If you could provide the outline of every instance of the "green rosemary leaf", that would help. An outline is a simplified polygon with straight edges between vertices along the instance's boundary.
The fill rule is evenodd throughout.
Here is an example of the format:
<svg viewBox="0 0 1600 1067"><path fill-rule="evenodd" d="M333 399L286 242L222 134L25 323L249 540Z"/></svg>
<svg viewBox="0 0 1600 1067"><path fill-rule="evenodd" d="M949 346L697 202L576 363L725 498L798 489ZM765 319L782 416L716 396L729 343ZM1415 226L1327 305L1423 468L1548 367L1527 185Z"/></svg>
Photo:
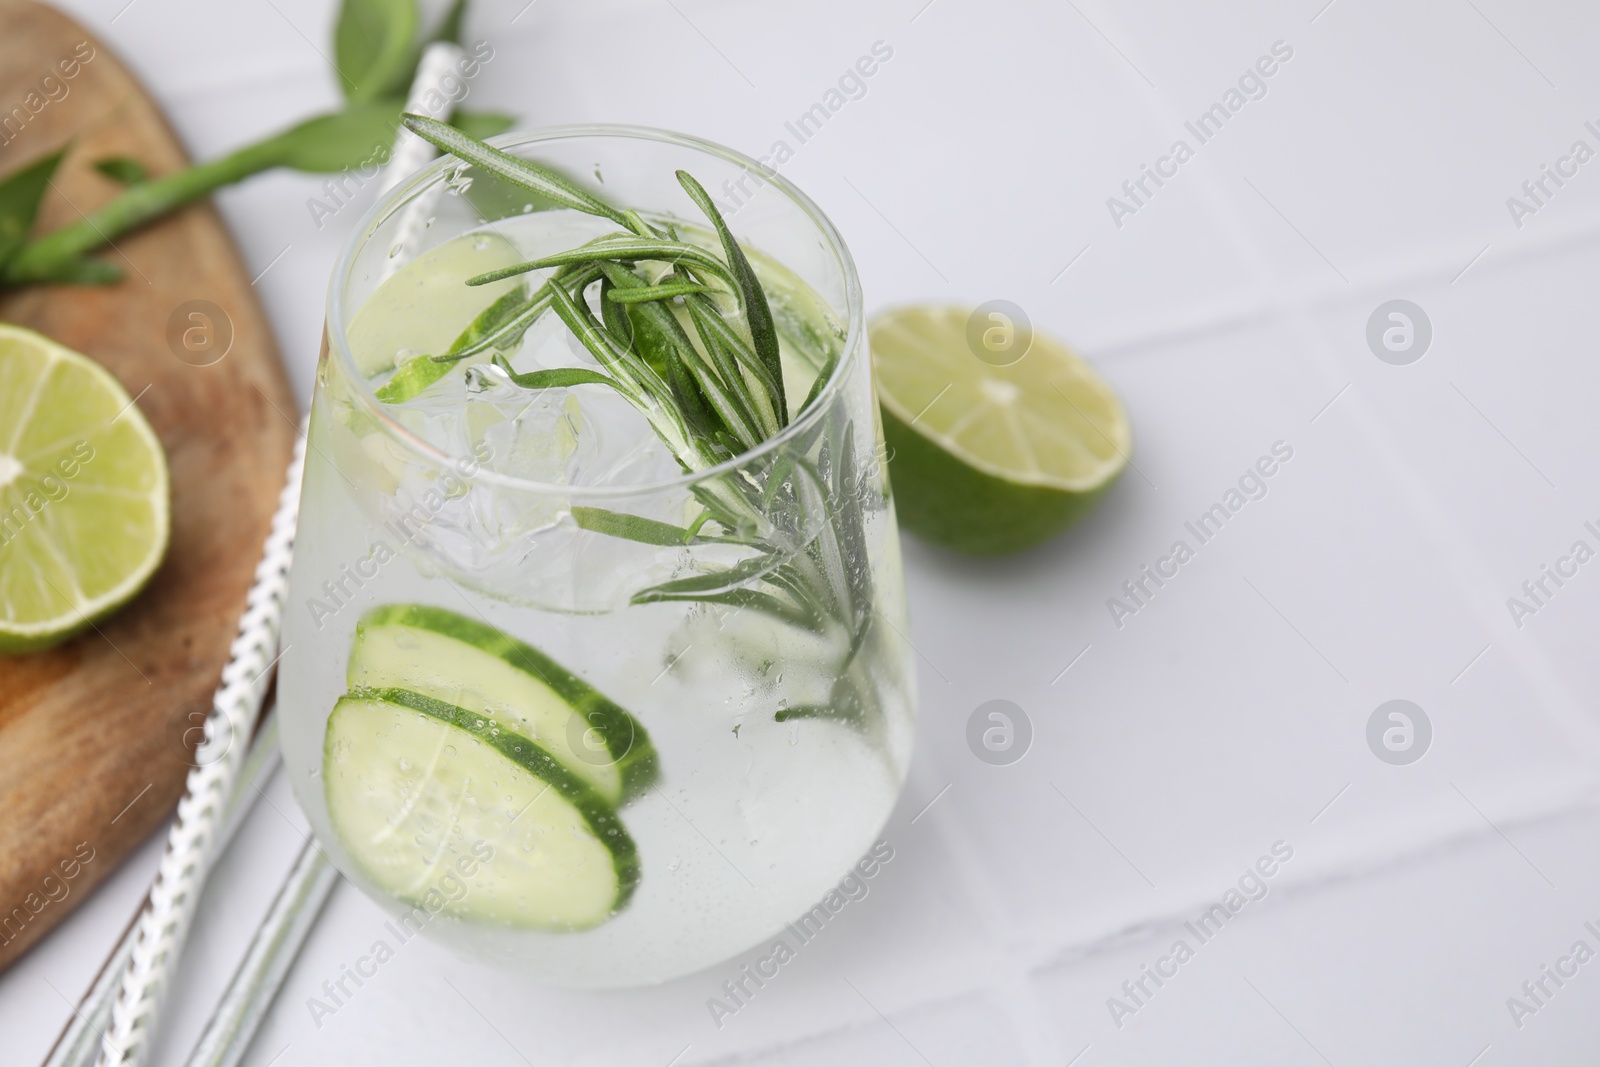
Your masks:
<svg viewBox="0 0 1600 1067"><path fill-rule="evenodd" d="M405 91L410 80L413 64L413 42L418 30L417 0L343 0L335 30L333 62L342 82L345 96L351 103L362 103Z"/></svg>
<svg viewBox="0 0 1600 1067"><path fill-rule="evenodd" d="M511 381L520 387L531 389L555 388L589 384L604 385L620 389L619 383L608 375L582 368L553 368L524 373L518 373L511 370L508 362L499 356L494 362L506 371Z"/></svg>
<svg viewBox="0 0 1600 1067"><path fill-rule="evenodd" d="M814 481L822 499L826 499L832 486L834 469L832 459L831 440L825 437L822 441L814 465L806 463L798 464L799 469Z"/></svg>
<svg viewBox="0 0 1600 1067"><path fill-rule="evenodd" d="M628 222L623 214L554 171L494 148L444 123L423 116L407 113L401 119L406 127L435 146L504 180L566 207L613 220L624 226Z"/></svg>
<svg viewBox="0 0 1600 1067"><path fill-rule="evenodd" d="M23 247L36 218L39 205L54 173L67 150L63 149L7 176L0 184L0 270Z"/></svg>
<svg viewBox="0 0 1600 1067"><path fill-rule="evenodd" d="M726 432L728 425L689 367L699 359L673 314L657 304L629 304L625 309L633 345L640 358L668 383L685 427L703 443L714 443L719 432ZM599 265L613 286L612 292L630 292L647 288L646 282L618 263L602 260ZM621 310L614 301L608 301L602 296L602 304Z"/></svg>
<svg viewBox="0 0 1600 1067"><path fill-rule="evenodd" d="M774 714L774 721L779 723L795 719L832 719L848 721L858 720L861 716L859 710L850 708L838 709L831 705L821 704L808 704L778 709Z"/></svg>
<svg viewBox="0 0 1600 1067"><path fill-rule="evenodd" d="M872 603L872 573L858 493L860 489L854 442L854 422L845 424L838 466L835 473L834 520L832 527L837 537L842 565L857 617Z"/></svg>
<svg viewBox="0 0 1600 1067"><path fill-rule="evenodd" d="M590 352L602 366L615 372L620 362L608 339L594 324L584 309L580 308L562 285L550 286L551 307L567 327Z"/></svg>
<svg viewBox="0 0 1600 1067"><path fill-rule="evenodd" d="M552 266L610 260L622 262L657 261L701 270L733 285L733 279L724 265L709 253L695 245L656 238L641 237L630 234L605 235L579 247L482 275L471 280L474 285Z"/></svg>
<svg viewBox="0 0 1600 1067"><path fill-rule="evenodd" d="M748 421L758 434L757 441L763 440L776 432L776 424L769 407L742 374L736 360L730 356L727 347L719 343L715 336L707 332L702 322L691 317L702 352L721 381L726 384L729 395L735 400Z"/></svg>
<svg viewBox="0 0 1600 1067"><path fill-rule="evenodd" d="M688 544L694 535L690 530L660 521L601 508L574 506L570 510L577 525L586 530L642 543L665 547L679 547Z"/></svg>
<svg viewBox="0 0 1600 1067"><path fill-rule="evenodd" d="M450 125L470 137L483 140L510 130L517 123L514 116L499 112L458 110L450 117Z"/></svg>
<svg viewBox="0 0 1600 1067"><path fill-rule="evenodd" d="M626 290L611 290L608 297L612 301L619 303L634 303L664 300L686 295L710 292L714 291L711 287L697 283L676 282L668 284L648 285Z"/></svg>
<svg viewBox="0 0 1600 1067"><path fill-rule="evenodd" d="M662 235L659 231L644 220L635 209L627 209L622 212L624 226L632 232L641 236L653 237ZM668 226L667 235L672 239L676 240L676 234Z"/></svg>
<svg viewBox="0 0 1600 1067"><path fill-rule="evenodd" d="M820 634L825 629L822 617L803 607L796 606L778 597L757 589L743 588L723 594L704 597L707 602L727 604L741 609L748 608L770 614L791 625Z"/></svg>
<svg viewBox="0 0 1600 1067"><path fill-rule="evenodd" d="M611 278L605 276L601 281L599 293L599 301L602 323L625 347L634 347L632 324L625 311L616 301L607 298L615 291L615 284ZM666 368L653 364L647 357L646 361L658 375L663 375Z"/></svg>
<svg viewBox="0 0 1600 1067"><path fill-rule="evenodd" d="M729 381L747 385L739 367L748 371L762 391L759 398L745 388L747 406L762 424L767 436L775 435L787 421L786 414L778 415L783 394L766 369L706 297L696 296L687 300L686 305L703 345Z"/></svg>
<svg viewBox="0 0 1600 1067"><path fill-rule="evenodd" d="M759 279L717 208L702 186L687 171L679 170L676 177L691 198L713 224L722 243L729 267L735 279L756 354L766 368L775 390L775 406L781 426L788 421L778 340L771 311Z"/></svg>
<svg viewBox="0 0 1600 1067"><path fill-rule="evenodd" d="M722 604L739 608L749 608L773 615L793 625L820 632L823 621L806 606L792 603L763 590L749 587L747 583L761 576L771 565L771 556L756 556L714 573L670 582L645 589L633 595L630 602L637 604L685 601Z"/></svg>
<svg viewBox="0 0 1600 1067"><path fill-rule="evenodd" d="M797 495L803 507L807 501L817 501L825 521L819 524L817 535L808 545L802 556L815 568L815 580L810 583L830 604L830 613L843 620L850 618L851 588L834 523L837 519L829 496L832 477L829 442L824 438L816 463L797 458L796 474L809 483L809 489L801 489Z"/></svg>
<svg viewBox="0 0 1600 1067"><path fill-rule="evenodd" d="M724 536L714 539L728 543L744 544L761 551L772 551L772 546L757 543L756 535L748 514L741 501L731 507L725 478L697 483L689 489L710 514L710 519L722 527ZM712 540L710 536L702 534L703 539Z"/></svg>
<svg viewBox="0 0 1600 1067"><path fill-rule="evenodd" d="M611 335L595 320L582 300L580 287L576 300L560 283L550 286L552 308L565 324L613 377L619 390L638 406L653 403L671 410L671 395L665 383L629 349L621 347Z"/></svg>
<svg viewBox="0 0 1600 1067"><path fill-rule="evenodd" d="M684 367L719 418L726 431L719 429L714 431L713 436L726 432L734 438L729 451L737 454L755 446L765 439L757 423L755 415L748 410L741 396L729 387L713 367L693 353L692 346L687 345L689 352L675 361L676 365ZM670 316L659 304L647 303L635 306L646 314L654 312Z"/></svg>
<svg viewBox="0 0 1600 1067"><path fill-rule="evenodd" d="M109 157L96 161L93 165L95 170L114 181L124 185L132 185L148 180L149 173L142 163L129 157Z"/></svg>
<svg viewBox="0 0 1600 1067"><path fill-rule="evenodd" d="M700 574L667 582L642 590L633 597L634 602L641 603L695 597L732 591L742 587L773 569L774 561L770 556L762 555L748 558L710 573Z"/></svg>
<svg viewBox="0 0 1600 1067"><path fill-rule="evenodd" d="M795 461L792 454L786 452L781 454L768 471L764 483L762 498L764 506L770 510L779 493L783 491L793 474Z"/></svg>
<svg viewBox="0 0 1600 1067"><path fill-rule="evenodd" d="M813 382L808 394L797 413L802 414L813 404L820 395L831 378L837 366L838 354L836 350L831 354Z"/></svg>
<svg viewBox="0 0 1600 1067"><path fill-rule="evenodd" d="M802 571L791 562L776 568L764 577L765 581L782 589L815 618L819 620L824 616L825 606L815 597L812 586Z"/></svg>
<svg viewBox="0 0 1600 1067"><path fill-rule="evenodd" d="M307 120L263 142L261 151L272 154L278 164L302 171L316 173L333 173L365 165L382 151L387 151L394 141L404 103L396 98L353 103L344 110Z"/></svg>
<svg viewBox="0 0 1600 1067"><path fill-rule="evenodd" d="M691 523L686 532L691 538L697 535L703 526L714 518L712 510L708 508L702 510L699 516Z"/></svg>
<svg viewBox="0 0 1600 1067"><path fill-rule="evenodd" d="M719 431L717 438L718 444L731 455L736 455L746 450L746 445L727 431Z"/></svg>
<svg viewBox="0 0 1600 1067"><path fill-rule="evenodd" d="M668 381L679 404L687 425L698 438L710 445L720 447L717 443L719 435L728 434L727 424L690 370L686 359L693 359L692 354L686 356L656 329L642 328L639 334L664 354Z"/></svg>

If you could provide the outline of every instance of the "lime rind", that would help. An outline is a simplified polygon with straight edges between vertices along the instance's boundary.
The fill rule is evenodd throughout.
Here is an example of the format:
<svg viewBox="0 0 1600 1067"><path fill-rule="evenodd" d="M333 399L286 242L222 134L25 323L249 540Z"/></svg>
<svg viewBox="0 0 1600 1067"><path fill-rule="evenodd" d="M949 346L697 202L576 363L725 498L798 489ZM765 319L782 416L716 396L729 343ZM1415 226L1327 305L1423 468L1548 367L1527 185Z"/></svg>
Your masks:
<svg viewBox="0 0 1600 1067"><path fill-rule="evenodd" d="M1000 367L976 354L967 344L969 311L951 307L914 307L885 312L872 322L869 332L897 512L901 525L928 540L972 555L1001 556L1038 545L1089 512L1128 466L1133 443L1128 421L1116 394L1086 361L1058 342L1034 330L1021 358Z"/></svg>

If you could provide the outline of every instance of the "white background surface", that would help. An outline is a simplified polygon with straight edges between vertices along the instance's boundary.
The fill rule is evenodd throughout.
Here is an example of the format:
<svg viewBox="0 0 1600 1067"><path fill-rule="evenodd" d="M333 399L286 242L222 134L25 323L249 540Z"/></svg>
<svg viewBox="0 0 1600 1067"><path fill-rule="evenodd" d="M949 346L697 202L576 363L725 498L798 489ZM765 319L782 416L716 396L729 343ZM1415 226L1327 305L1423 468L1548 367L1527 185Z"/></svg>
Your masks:
<svg viewBox="0 0 1600 1067"><path fill-rule="evenodd" d="M918 758L886 837L897 854L870 889L720 1030L705 1006L742 959L655 989L594 995L543 990L414 940L319 1028L305 1000L382 935L383 914L351 889L338 890L247 1061L251 1064L1155 1064L1590 1065L1600 1044L1600 961L1591 961L1519 1029L1505 1001L1600 923L1600 671L1592 652L1600 614L1600 562L1589 563L1519 630L1505 602L1600 520L1594 292L1600 266L1600 159L1589 163L1519 228L1505 201L1600 122L1600 8L1493 0L985 3L962 0L788 4L697 0L477 0L467 33L496 47L470 104L517 112L526 126L599 120L676 127L760 156L878 40L894 55L783 169L833 217L858 259L870 310L906 301L1011 299L1093 359L1124 396L1135 425L1137 466L1096 514L1054 545L1006 563L965 562L908 540L906 558L922 695ZM337 102L327 62L333 5L309 0L73 0L67 5L146 81L197 158L211 156ZM331 261L362 205L316 226L306 204L319 180L277 173L220 196L302 395L308 393ZM213 879L156 1062L181 1063L306 826L280 777ZM0 1063L37 1063L140 899L161 847L154 839L56 933L0 979ZM1105 604L1279 440L1295 451L1255 500L1120 629ZM1119 1027L1106 1004L1279 839L1295 852L1254 902ZM1294 50L1266 87L1120 228L1105 201L1159 156L1277 40ZM1393 297L1416 301L1433 323L1431 349L1409 367L1380 363L1364 340L1368 315ZM995 697L1021 705L1036 735L1020 763L989 767L966 748L967 716ZM1392 697L1424 707L1435 735L1421 762L1390 767L1366 747L1367 716Z"/></svg>

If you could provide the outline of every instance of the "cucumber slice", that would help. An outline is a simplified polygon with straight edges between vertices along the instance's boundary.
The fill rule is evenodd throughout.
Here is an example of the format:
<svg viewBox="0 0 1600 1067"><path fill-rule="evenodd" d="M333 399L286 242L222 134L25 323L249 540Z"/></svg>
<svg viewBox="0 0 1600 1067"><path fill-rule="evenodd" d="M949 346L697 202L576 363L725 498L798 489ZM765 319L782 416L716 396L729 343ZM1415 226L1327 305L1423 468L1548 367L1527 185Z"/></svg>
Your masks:
<svg viewBox="0 0 1600 1067"><path fill-rule="evenodd" d="M553 931L583 930L600 924L625 907L640 878L635 844L610 804L538 746L460 707L400 689L354 691L338 701L327 724L323 770L328 814L339 839L360 870L392 896L408 904L470 921Z"/></svg>
<svg viewBox="0 0 1600 1067"><path fill-rule="evenodd" d="M542 653L485 623L436 607L415 604L381 606L361 618L346 672L350 689L400 688L487 715L500 727L533 741L614 805L641 793L657 776L657 755L643 726L623 709Z"/></svg>

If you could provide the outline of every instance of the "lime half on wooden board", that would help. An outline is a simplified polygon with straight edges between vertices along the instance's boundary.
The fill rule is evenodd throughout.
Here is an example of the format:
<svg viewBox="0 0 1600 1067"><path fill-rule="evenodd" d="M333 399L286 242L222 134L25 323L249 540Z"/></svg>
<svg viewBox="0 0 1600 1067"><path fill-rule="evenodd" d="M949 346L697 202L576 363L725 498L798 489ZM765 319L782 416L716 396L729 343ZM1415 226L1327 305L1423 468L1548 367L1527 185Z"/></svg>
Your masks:
<svg viewBox="0 0 1600 1067"><path fill-rule="evenodd" d="M0 653L28 652L56 644L124 605L146 584L164 556L170 527L168 471L163 451L152 429L121 385L97 363L32 331L0 323L0 577Z"/></svg>

